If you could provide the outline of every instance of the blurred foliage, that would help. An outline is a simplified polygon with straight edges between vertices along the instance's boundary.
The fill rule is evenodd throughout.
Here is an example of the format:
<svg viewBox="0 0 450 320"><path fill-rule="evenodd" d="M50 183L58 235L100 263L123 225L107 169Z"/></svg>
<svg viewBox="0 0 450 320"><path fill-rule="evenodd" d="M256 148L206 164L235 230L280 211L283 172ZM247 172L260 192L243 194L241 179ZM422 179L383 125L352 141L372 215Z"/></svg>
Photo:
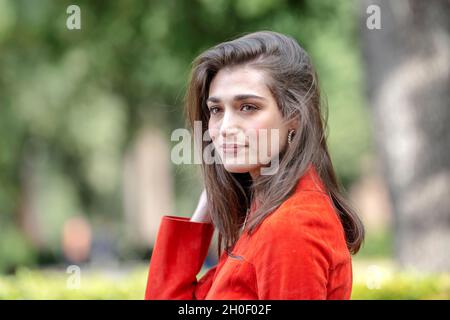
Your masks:
<svg viewBox="0 0 450 320"><path fill-rule="evenodd" d="M391 300L400 299L404 300L411 299L415 300L418 299L426 300L431 299L441 299L446 300L450 299L450 275L447 273L422 273L412 269L411 270L403 269L396 265L390 259L365 259L361 257L357 257L353 259L353 280L352 299L376 300L380 299Z"/></svg>
<svg viewBox="0 0 450 320"><path fill-rule="evenodd" d="M0 299L31 299L35 300L50 299L143 299L145 290L146 281L144 268L129 273L124 275L107 275L103 272L94 272L81 278L80 289L69 289L67 285L68 274L64 271L60 272L52 271L43 272L30 270L25 268L20 268L14 275L0 277Z"/></svg>
<svg viewBox="0 0 450 320"><path fill-rule="evenodd" d="M29 179L36 187L36 210L45 222L45 246L58 251L61 225L66 218L81 212L91 217L101 215L120 225L122 216L121 193L122 158L138 130L145 126L156 126L166 134L168 142L172 129L184 127L182 100L191 62L195 56L210 46L248 32L267 29L294 36L311 55L319 73L323 92L329 106L329 136L330 148L337 172L347 187L359 174L361 159L370 153L370 132L362 95L360 66L356 24L357 18L355 1L311 0L296 1L258 0L214 0L94 1L80 0L75 3L81 7L81 30L66 29L67 8L73 1L41 0L0 0L0 226L11 231L1 234L1 243L7 237L15 244L16 254L0 248L0 272L19 265L32 263L35 248L29 246L23 237L18 215L28 196L25 186ZM192 211L201 186L186 188L194 179L193 168L173 168L177 198L176 212L181 215Z"/></svg>
<svg viewBox="0 0 450 320"><path fill-rule="evenodd" d="M377 229L373 230L369 228L366 228L365 238L360 250L357 255L358 258L383 258L393 257L393 245L394 241L393 237L392 230L387 228L381 230Z"/></svg>
<svg viewBox="0 0 450 320"><path fill-rule="evenodd" d="M98 272L82 272L80 289L68 289L67 284L68 275L63 271L35 271L23 268L19 269L14 276L6 276L0 277L0 299L135 299L140 300L144 298L147 271L147 266L138 267L127 273L106 275ZM378 273L375 277L371 268L373 264L369 261L363 262L359 260L354 265L355 280L353 286L352 299L450 299L450 278L449 274L435 275L425 275L412 272L400 272L394 267L383 261L376 261ZM203 269L198 278L208 270ZM375 279L377 281L376 286L372 286Z"/></svg>
<svg viewBox="0 0 450 320"><path fill-rule="evenodd" d="M391 276L389 280L384 281L379 289L369 289L365 283L360 283L356 282L353 287L352 295L351 299L366 300L450 300L450 278L448 274L427 276L416 274L409 274L404 272L400 272Z"/></svg>
<svg viewBox="0 0 450 320"><path fill-rule="evenodd" d="M32 246L23 236L16 228L9 228L0 225L0 232L1 236L0 247L0 270L11 271L12 266L25 265L33 265L35 261L36 253Z"/></svg>

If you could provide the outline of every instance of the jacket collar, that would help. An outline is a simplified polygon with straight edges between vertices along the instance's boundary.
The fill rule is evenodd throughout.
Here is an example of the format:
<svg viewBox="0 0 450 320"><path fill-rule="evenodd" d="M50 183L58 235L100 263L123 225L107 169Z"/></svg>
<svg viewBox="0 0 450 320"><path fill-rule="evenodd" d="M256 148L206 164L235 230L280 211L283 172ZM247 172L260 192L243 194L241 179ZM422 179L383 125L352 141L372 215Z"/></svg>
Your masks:
<svg viewBox="0 0 450 320"><path fill-rule="evenodd" d="M297 183L295 193L297 193L303 191L316 191L326 193L326 189L321 179L315 166L311 163L310 163L302 176Z"/></svg>
<svg viewBox="0 0 450 320"><path fill-rule="evenodd" d="M315 166L311 163L310 163L302 176L298 181L296 185L295 190L292 196L294 196L299 193L305 191L315 191L319 192L326 193L326 189L321 179ZM249 214L253 213L257 207L256 201L252 201L251 208Z"/></svg>

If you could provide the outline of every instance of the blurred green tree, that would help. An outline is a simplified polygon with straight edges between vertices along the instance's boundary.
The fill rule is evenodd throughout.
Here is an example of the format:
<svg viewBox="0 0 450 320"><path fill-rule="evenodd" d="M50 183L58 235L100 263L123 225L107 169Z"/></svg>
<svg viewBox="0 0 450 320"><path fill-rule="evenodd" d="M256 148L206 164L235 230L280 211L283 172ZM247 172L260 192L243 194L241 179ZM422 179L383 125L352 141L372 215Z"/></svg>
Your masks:
<svg viewBox="0 0 450 320"><path fill-rule="evenodd" d="M143 125L158 127L170 137L171 130L184 126L182 103L191 60L204 49L247 32L268 29L292 35L309 51L318 69L329 106L330 150L340 176L347 187L359 174L359 160L370 151L368 123L362 101L354 1L222 0L170 1L75 1L81 10L81 30L70 30L66 28L67 8L73 1L0 0L0 225L22 230L36 246L38 235L31 236L27 226L34 221L25 215L32 198L37 204L37 211L47 217L45 229L59 230L64 218L80 211L93 215L102 214L119 223L121 218L120 176L123 152ZM178 210L183 213L193 209L200 188L183 188L193 172L186 170L174 170L178 197ZM58 250L57 233L46 232L41 246ZM33 194L27 186L38 185L39 194ZM21 264L16 258L12 264Z"/></svg>

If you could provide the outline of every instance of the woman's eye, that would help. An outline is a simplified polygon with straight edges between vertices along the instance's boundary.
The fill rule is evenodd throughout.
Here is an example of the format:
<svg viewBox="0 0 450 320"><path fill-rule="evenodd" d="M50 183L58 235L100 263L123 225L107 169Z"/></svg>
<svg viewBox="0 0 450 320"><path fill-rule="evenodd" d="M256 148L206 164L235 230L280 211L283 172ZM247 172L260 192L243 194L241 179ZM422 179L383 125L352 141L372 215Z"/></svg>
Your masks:
<svg viewBox="0 0 450 320"><path fill-rule="evenodd" d="M214 106L210 108L209 109L209 110L211 114L215 114L220 111L220 108L215 106Z"/></svg>
<svg viewBox="0 0 450 320"><path fill-rule="evenodd" d="M257 107L249 104L244 104L246 105L242 105L241 110L244 111L253 111L258 109Z"/></svg>

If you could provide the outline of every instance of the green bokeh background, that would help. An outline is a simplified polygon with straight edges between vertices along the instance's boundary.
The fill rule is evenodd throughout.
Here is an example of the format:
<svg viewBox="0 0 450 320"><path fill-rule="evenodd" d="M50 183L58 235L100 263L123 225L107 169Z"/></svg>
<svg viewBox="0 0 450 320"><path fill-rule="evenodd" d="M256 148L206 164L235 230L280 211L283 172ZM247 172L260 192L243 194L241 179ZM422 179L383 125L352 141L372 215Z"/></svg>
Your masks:
<svg viewBox="0 0 450 320"><path fill-rule="evenodd" d="M256 0L194 0L112 1L0 0L0 275L0 298L114 298L142 298L145 284L145 264L117 279L93 272L86 275L84 290L67 291L65 271L38 271L45 262L61 263L60 230L65 219L78 212L84 212L94 221L110 221L123 250L118 249L118 256L126 260L134 249L122 237L123 222L121 180L124 153L142 127L157 127L170 140L170 134L174 129L184 127L182 104L191 62L202 51L220 42L257 30L272 30L292 35L309 52L318 71L323 94L328 106L328 140L333 163L341 181L347 189L360 177L367 161L374 157L368 105L364 97L358 28L360 12L357 1L309 0L296 1ZM414 277L407 274L403 276L392 267L386 267L386 274L396 275L386 280L386 291L369 290L363 282L356 282L353 298L449 298L449 278L430 275L415 283ZM29 241L18 225L17 215L23 202L23 176L31 166L35 172L39 195L37 210L43 213L46 243L38 249ZM175 186L177 215L192 212L201 189L200 185L191 185L196 168L180 168L173 165L172 170ZM390 260L391 254L391 235L388 229L380 233L370 234L355 266L363 265L372 259ZM81 30L66 29L67 7L76 3L81 9ZM133 259L142 258L137 251Z"/></svg>

